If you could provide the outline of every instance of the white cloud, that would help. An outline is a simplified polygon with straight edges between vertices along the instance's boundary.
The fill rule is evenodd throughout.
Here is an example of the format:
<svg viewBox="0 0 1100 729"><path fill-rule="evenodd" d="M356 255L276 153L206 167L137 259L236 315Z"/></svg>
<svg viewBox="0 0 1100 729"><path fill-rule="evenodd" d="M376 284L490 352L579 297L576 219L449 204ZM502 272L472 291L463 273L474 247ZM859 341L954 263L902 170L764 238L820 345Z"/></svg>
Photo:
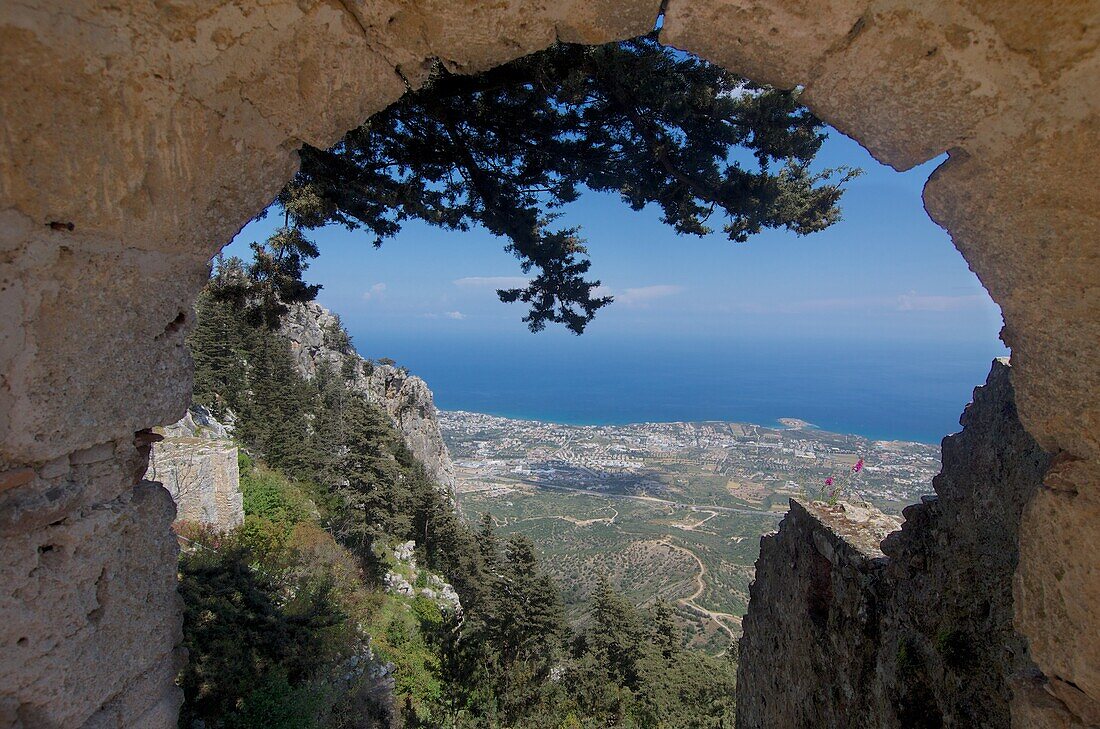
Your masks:
<svg viewBox="0 0 1100 729"><path fill-rule="evenodd" d="M646 304L654 300L675 295L684 290L682 286L667 284L658 284L649 286L629 288L624 289L621 293L613 293L616 303L632 306Z"/></svg>
<svg viewBox="0 0 1100 729"><path fill-rule="evenodd" d="M794 315L830 312L865 311L946 312L980 307L985 299L981 294L962 295L927 295L911 293L894 296L857 296L807 299L737 302L721 309L733 312L753 314L779 314Z"/></svg>
<svg viewBox="0 0 1100 729"><path fill-rule="evenodd" d="M526 286L529 282L527 278L520 276L476 276L472 277L466 277L454 280L453 284L462 288L481 289L500 289L517 288Z"/></svg>
<svg viewBox="0 0 1100 729"><path fill-rule="evenodd" d="M440 313L432 312L421 314L421 317L429 319L438 319L442 318L454 320L464 320L468 317L460 311L447 311Z"/></svg>
<svg viewBox="0 0 1100 729"><path fill-rule="evenodd" d="M377 283L373 285L366 291L362 294L362 298L364 301L377 300L383 297L387 289L387 285L384 283Z"/></svg>
<svg viewBox="0 0 1100 729"><path fill-rule="evenodd" d="M954 296L936 295L919 295L914 292L897 297L897 308L902 311L952 311L969 308L980 305L984 297L978 294Z"/></svg>

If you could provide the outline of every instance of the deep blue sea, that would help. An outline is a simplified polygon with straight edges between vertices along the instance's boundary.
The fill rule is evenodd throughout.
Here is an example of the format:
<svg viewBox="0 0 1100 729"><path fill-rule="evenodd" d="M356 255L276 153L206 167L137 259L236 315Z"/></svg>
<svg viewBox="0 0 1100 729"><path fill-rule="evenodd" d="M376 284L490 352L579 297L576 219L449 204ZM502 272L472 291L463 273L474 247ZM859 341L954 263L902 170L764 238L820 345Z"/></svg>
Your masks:
<svg viewBox="0 0 1100 729"><path fill-rule="evenodd" d="M909 440L935 444L945 435L959 430L958 418L976 386L984 382L993 357L1005 354L998 345L963 343L868 343L729 341L714 342L625 339L617 340L534 336L512 340L437 338L408 341L376 336L371 347L358 337L354 341L364 356L390 356L429 382L439 408L573 424L617 424L633 422L722 420L774 425L779 417L801 418L829 431L860 434L871 438Z"/></svg>

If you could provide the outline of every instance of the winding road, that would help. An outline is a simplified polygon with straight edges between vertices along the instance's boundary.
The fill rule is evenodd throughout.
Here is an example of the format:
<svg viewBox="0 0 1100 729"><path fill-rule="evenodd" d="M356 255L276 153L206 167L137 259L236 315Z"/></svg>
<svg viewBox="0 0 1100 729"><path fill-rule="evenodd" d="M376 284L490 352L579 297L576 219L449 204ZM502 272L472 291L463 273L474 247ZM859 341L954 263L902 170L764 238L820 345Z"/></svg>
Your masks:
<svg viewBox="0 0 1100 729"><path fill-rule="evenodd" d="M695 561L698 567L698 572L695 576L696 589L689 597L677 599L677 602L691 611L706 616L727 633L731 640L736 640L737 636L734 632L723 620L724 617L740 627L742 620L740 616L710 610L701 606L696 601L702 594L706 587L704 579L707 573L706 566L696 553L687 548L672 542L668 537L658 541L670 548L687 554Z"/></svg>

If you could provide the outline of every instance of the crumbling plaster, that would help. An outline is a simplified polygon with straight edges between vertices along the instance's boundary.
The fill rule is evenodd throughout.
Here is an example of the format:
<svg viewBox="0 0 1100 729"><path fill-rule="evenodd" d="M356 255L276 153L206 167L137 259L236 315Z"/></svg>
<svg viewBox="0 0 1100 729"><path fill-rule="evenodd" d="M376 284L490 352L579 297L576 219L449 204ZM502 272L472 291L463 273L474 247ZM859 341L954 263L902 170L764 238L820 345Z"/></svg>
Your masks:
<svg viewBox="0 0 1100 729"><path fill-rule="evenodd" d="M480 70L562 39L597 43L648 31L658 13L659 2L600 0L270 0L155 0L106 4L87 0L11 0L0 5L0 503L5 555L11 540L43 540L49 528L91 529L79 524L120 499L133 500L140 469L89 480L69 455L110 445L119 463L142 458L144 444L133 433L180 418L188 402L190 364L182 344L192 300L205 278L208 258L265 205L293 171L301 142L324 146L422 80L430 58L440 58L457 70ZM1087 708L1100 701L1100 549L1100 188L1097 184L1100 6L1090 0L669 0L662 38L763 82L806 87L803 98L818 114L898 169L949 153L925 190L927 210L944 227L1004 312L1021 421L1044 448L1058 455L1045 488L1025 511L1016 584L1017 623L1042 670L1078 690L1072 699ZM151 637L179 620L175 602L157 592L139 628L152 639L109 650L113 633L99 624L100 653L72 659L93 673L113 664L164 668L175 659ZM0 685L6 704L45 710L58 727L91 722L88 707L113 700L96 683L65 701L36 689L37 679ZM117 570L172 575L168 549L117 552ZM143 539L169 544L164 513L144 524ZM27 655L23 670L30 676L54 671L48 655ZM0 650L8 654L17 639L7 615L0 625ZM4 611L35 610L38 598L7 604ZM162 682L165 707L177 698ZM84 549L80 559L100 559L95 550ZM15 589L4 572L5 594Z"/></svg>

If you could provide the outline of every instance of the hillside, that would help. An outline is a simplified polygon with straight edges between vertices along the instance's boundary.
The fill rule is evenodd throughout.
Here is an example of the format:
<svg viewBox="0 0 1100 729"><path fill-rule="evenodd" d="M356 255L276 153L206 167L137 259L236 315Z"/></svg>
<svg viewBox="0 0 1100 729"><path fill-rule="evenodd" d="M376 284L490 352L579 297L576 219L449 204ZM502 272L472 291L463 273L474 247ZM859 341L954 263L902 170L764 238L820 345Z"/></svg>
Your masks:
<svg viewBox="0 0 1100 729"><path fill-rule="evenodd" d="M344 372L348 388L365 396L368 402L381 408L388 414L395 428L400 432L409 451L425 468L429 476L447 490L454 490L454 474L450 456L441 434L432 393L424 381L395 365L365 359L356 352L346 331L336 315L315 302L293 303L286 314L281 318L279 332L288 341L296 370L301 377L311 380L325 367Z"/></svg>
<svg viewBox="0 0 1100 729"><path fill-rule="evenodd" d="M823 498L826 478L836 475L843 499L868 500L886 511L897 511L931 491L931 480L940 465L938 449L918 443L873 441L861 437L827 432L790 418L778 429L743 423L642 423L623 425L583 426L504 418L469 412L440 413L444 436L455 457L458 507L467 518L489 511L501 532L527 535L540 545L549 571L558 580L569 619L580 624L588 618L587 602L604 578L640 606L661 597L673 605L690 645L720 655L740 633L761 536L775 529L791 497ZM863 457L863 465L854 478L839 478Z"/></svg>
<svg viewBox="0 0 1100 729"><path fill-rule="evenodd" d="M315 305L287 307L275 328L221 294L220 287L233 285L232 270L218 272L196 306L197 323L188 341L195 361L195 401L228 424L241 453L244 523L225 531L181 521L181 591L186 605L185 643L192 657L180 678L186 697L181 728L234 729L334 727L569 728L650 726L717 727L731 722L734 664L686 649L668 607L662 601L640 611L604 582L594 590L588 603L589 625L575 630L566 619L558 585L544 570L536 543L521 534L499 534L489 519L475 528L458 517L446 479L451 468L427 385L400 368L360 358L336 317Z"/></svg>

